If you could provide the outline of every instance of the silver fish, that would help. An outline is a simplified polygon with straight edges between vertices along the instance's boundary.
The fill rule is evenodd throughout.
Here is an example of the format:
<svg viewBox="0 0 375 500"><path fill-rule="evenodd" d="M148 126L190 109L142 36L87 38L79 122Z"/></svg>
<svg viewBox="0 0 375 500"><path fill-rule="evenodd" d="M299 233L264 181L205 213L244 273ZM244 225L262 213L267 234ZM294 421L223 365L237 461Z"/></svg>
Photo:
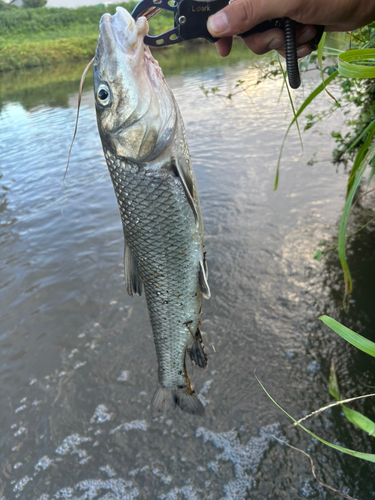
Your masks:
<svg viewBox="0 0 375 500"><path fill-rule="evenodd" d="M204 415L204 408L192 387L185 366L186 352L198 366L203 368L208 364L199 327L201 323L201 298L210 296L203 246L203 227L195 178L191 165L184 127L178 106L157 62L142 41L148 30L147 18L142 17L135 21L125 9L118 7L115 15L103 14L100 23L100 31L94 64L94 87L98 127L105 156L116 194L122 220L125 242L125 277L128 294L141 294L144 287L153 332L158 364L158 387L151 404L151 412L154 417L177 405L187 413Z"/></svg>

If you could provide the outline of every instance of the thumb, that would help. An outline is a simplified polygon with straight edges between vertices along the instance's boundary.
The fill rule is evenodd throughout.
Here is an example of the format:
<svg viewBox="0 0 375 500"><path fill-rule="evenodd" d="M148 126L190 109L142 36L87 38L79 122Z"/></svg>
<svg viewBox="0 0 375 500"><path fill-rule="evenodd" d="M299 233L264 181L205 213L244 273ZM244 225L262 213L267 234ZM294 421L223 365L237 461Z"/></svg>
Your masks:
<svg viewBox="0 0 375 500"><path fill-rule="evenodd" d="M281 8L283 3L278 0L272 0L264 2L255 0L235 0L222 10L208 18L207 25L208 31L215 37L219 38L225 36L237 35L245 32L262 22L270 19L284 16L285 8Z"/></svg>

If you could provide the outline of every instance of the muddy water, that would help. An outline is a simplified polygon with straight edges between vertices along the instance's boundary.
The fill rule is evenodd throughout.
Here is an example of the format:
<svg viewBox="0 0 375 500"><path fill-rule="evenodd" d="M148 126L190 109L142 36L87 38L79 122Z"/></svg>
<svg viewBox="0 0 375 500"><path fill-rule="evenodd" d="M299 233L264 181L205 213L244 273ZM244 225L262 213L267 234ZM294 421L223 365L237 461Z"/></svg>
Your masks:
<svg viewBox="0 0 375 500"><path fill-rule="evenodd" d="M371 338L374 315L370 298L375 267L372 262L373 234L369 229L351 243L356 288L349 312L342 312L342 276L335 254L319 264L312 257L322 239L335 243L347 174L340 168L337 172L329 160L334 144L329 132L341 126L341 116L303 134L303 157L297 135L292 132L284 150L279 189L273 192L276 163L290 111L285 91L278 104L281 81L267 81L235 96L232 101L204 95L199 86L234 93L238 79L253 83L259 72L249 60L232 65L200 67L196 61L167 75L184 117L201 199L212 298L204 303L204 330L217 352L208 347L209 367L204 372L194 368L192 379L207 409L203 420L175 411L166 420L150 421L149 406L157 381L156 359L145 299L127 297L123 276L123 237L118 209L98 137L92 91L89 84L84 95L78 134L64 186L62 179L74 124L78 67L66 71L13 76L13 82L1 76L0 153L0 499L106 499L268 499L337 498L313 480L308 459L275 439L281 439L312 454L318 477L334 487L362 500L374 498L374 470L368 465L327 448L296 429L266 396L254 376L254 371L274 398L297 418L330 401L327 386L330 359L334 357L343 395L352 396L371 391L364 384L374 385L373 367L368 359L347 346L321 325L317 317L327 312ZM351 448L372 452L368 438L345 422L337 408L312 420L309 427L326 439ZM306 76L302 98L315 85L318 75ZM358 407L371 416L373 404ZM329 98L323 95L319 106L323 107Z"/></svg>

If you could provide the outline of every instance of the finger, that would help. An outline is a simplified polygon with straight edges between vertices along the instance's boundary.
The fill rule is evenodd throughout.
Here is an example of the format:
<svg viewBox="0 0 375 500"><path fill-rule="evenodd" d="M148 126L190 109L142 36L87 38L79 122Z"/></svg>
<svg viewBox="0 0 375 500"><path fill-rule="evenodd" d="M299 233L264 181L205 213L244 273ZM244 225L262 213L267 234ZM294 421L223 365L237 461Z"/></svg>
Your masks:
<svg viewBox="0 0 375 500"><path fill-rule="evenodd" d="M284 32L279 29L273 29L265 32L252 35L244 40L247 46L256 54L260 55L272 50L277 50L280 54L284 49ZM316 28L312 26L306 26L302 25L297 27L296 35L297 39L297 46L302 45L313 39L316 33Z"/></svg>
<svg viewBox="0 0 375 500"><path fill-rule="evenodd" d="M275 50L280 49L284 46L284 34L282 30L278 29L273 29L265 32L252 35L244 39L245 43L252 52L259 55L263 54L271 50Z"/></svg>
<svg viewBox="0 0 375 500"><path fill-rule="evenodd" d="M298 47L297 52L297 57L300 58L304 57L308 55L312 52L312 49L309 44L305 44Z"/></svg>
<svg viewBox="0 0 375 500"><path fill-rule="evenodd" d="M297 57L300 58L304 57L308 55L312 52L310 45L306 44L305 45L301 45L297 50ZM278 53L285 58L285 52L284 48L277 50Z"/></svg>
<svg viewBox="0 0 375 500"><path fill-rule="evenodd" d="M283 2L276 1L272 2L258 2L254 0L236 0L220 11L212 16L208 17L207 27L209 32L216 37L221 37L243 33L260 23L271 18L283 17L285 14L285 6L283 10Z"/></svg>
<svg viewBox="0 0 375 500"><path fill-rule="evenodd" d="M308 42L314 38L316 34L316 29L314 26L306 25L300 25L302 26L297 26L296 34L297 40L298 45L302 45Z"/></svg>
<svg viewBox="0 0 375 500"><path fill-rule="evenodd" d="M227 57L231 51L232 45L232 37L226 37L219 39L216 43L216 47L220 56L225 57Z"/></svg>

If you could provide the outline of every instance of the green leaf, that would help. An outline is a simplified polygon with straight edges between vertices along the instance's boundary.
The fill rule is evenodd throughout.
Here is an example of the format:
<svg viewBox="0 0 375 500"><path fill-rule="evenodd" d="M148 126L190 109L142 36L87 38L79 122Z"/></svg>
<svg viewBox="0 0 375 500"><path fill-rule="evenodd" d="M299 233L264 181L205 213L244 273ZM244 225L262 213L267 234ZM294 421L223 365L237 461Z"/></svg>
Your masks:
<svg viewBox="0 0 375 500"><path fill-rule="evenodd" d="M335 332L339 335L345 340L357 348L366 353L374 357L375 357L375 343L369 340L341 324L332 318L323 314L319 319Z"/></svg>
<svg viewBox="0 0 375 500"><path fill-rule="evenodd" d="M324 81L323 74L322 60L323 58L323 52L325 41L326 36L326 32L324 32L318 46L317 54L318 56L319 66L321 71L322 81Z"/></svg>
<svg viewBox="0 0 375 500"><path fill-rule="evenodd" d="M355 410L350 409L343 405L341 405L343 411L348 421L357 427L371 436L375 436L375 423L371 420L365 416Z"/></svg>
<svg viewBox="0 0 375 500"><path fill-rule="evenodd" d="M346 151L346 153L347 153L353 149L358 143L370 130L374 126L375 122L375 120L374 119L352 143L348 148ZM338 134L341 138L341 134L339 133ZM334 137L333 134L332 136Z"/></svg>
<svg viewBox="0 0 375 500"><path fill-rule="evenodd" d="M367 433L372 436L375 436L375 423L371 420L365 416L355 410L350 409L341 403L341 407L348 421L363 431ZM332 359L331 363L329 380L328 384L330 395L338 401L342 400L341 399L337 379L333 361Z"/></svg>
<svg viewBox="0 0 375 500"><path fill-rule="evenodd" d="M363 459L370 462L375 463L375 454L364 453L349 449L329 442L321 438L298 422L279 405L270 395L265 388L256 375L255 376L263 390L272 402L297 425L310 435L324 444L332 448L354 457Z"/></svg>
<svg viewBox="0 0 375 500"><path fill-rule="evenodd" d="M361 147L356 156L350 175L348 185L348 193L354 181L355 176L358 169L359 168L365 154L369 147L373 137L375 133L375 119L366 129L360 136L360 138L364 136L367 131L368 135L364 143ZM351 145L349 149L353 146Z"/></svg>
<svg viewBox="0 0 375 500"><path fill-rule="evenodd" d="M339 73L343 76L347 78L375 78L375 67L373 66L361 64L355 64L359 61L366 61L374 63L375 55L375 49L354 49L341 53L339 57L338 68Z"/></svg>
<svg viewBox="0 0 375 500"><path fill-rule="evenodd" d="M323 255L323 252L320 250L318 250L314 253L313 257L315 260L320 261Z"/></svg>
<svg viewBox="0 0 375 500"><path fill-rule="evenodd" d="M334 366L333 360L331 360L330 371L328 386L330 395L338 401L342 400L341 399L339 391L338 383Z"/></svg>

